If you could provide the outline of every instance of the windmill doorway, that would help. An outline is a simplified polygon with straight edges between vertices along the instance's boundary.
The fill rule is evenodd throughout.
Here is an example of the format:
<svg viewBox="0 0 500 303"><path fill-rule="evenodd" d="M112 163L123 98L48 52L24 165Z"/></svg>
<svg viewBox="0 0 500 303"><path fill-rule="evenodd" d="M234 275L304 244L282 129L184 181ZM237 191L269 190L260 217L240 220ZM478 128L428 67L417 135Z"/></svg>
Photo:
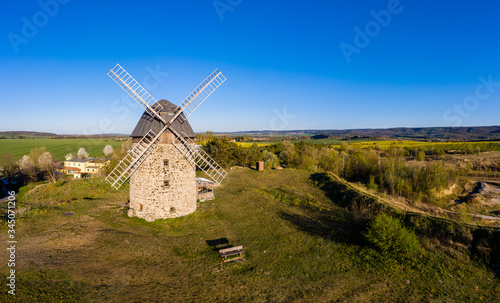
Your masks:
<svg viewBox="0 0 500 303"><path fill-rule="evenodd" d="M203 178L196 178L197 190L197 199L202 202L205 201L215 199L215 183L214 181Z"/></svg>

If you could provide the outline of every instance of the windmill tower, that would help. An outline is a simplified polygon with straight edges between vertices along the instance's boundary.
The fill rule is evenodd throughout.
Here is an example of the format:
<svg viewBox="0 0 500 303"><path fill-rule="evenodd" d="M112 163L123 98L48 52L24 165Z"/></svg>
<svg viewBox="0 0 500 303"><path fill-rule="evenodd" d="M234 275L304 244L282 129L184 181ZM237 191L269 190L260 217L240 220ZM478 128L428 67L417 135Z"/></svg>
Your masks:
<svg viewBox="0 0 500 303"><path fill-rule="evenodd" d="M216 184L220 183L228 173L219 165L194 142L194 133L187 119L201 103L217 89L226 79L217 69L207 78L178 106L166 100L157 101L129 74L118 64L107 74L122 88L145 110L132 134L132 148L124 158L106 178L113 188L117 189L130 178L130 199L128 216L132 217L136 216L151 221L162 218L172 218L186 215L196 210L197 191L196 182L196 166L204 171Z"/></svg>

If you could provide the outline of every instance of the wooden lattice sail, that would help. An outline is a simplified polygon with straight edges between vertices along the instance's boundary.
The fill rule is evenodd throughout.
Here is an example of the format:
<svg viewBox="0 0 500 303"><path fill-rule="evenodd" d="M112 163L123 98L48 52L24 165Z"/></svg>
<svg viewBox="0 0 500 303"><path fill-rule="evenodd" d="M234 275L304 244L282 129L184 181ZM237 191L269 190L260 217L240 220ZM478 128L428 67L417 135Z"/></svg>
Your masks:
<svg viewBox="0 0 500 303"><path fill-rule="evenodd" d="M196 166L204 171L218 185L228 173L218 164L193 141L194 134L187 119L226 79L219 70L215 70L195 89L188 96L180 105L176 106L165 100L157 101L127 72L118 64L107 74L135 100L145 111L136 129L133 134L133 147L128 153L105 179L116 189L120 187L130 178L131 194L129 215L142 217L149 221L157 219L181 216L196 210L196 191L195 172ZM144 130L145 124L157 129Z"/></svg>

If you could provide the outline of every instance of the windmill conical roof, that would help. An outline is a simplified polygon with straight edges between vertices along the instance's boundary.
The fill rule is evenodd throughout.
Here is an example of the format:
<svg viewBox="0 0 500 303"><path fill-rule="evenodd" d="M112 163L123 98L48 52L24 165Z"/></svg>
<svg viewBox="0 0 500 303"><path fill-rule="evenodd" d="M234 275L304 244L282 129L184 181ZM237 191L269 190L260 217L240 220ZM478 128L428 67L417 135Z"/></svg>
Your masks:
<svg viewBox="0 0 500 303"><path fill-rule="evenodd" d="M157 117L151 116L146 110L141 117L138 123L132 133L130 137L141 137L145 136L147 132L151 129L156 134L163 129L164 125ZM196 136L189 123L185 117L183 113L174 120L171 126L174 130L180 134L184 133L188 137L193 138ZM178 106L164 99L157 102L163 107L160 113L165 120L169 120L169 116L173 115L178 107ZM168 129L166 132L170 132Z"/></svg>

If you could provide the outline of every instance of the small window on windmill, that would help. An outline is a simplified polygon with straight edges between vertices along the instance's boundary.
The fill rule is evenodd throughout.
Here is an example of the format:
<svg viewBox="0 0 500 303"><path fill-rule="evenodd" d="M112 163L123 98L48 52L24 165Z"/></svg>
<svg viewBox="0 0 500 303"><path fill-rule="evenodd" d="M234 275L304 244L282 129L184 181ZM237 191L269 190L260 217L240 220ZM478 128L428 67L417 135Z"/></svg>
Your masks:
<svg viewBox="0 0 500 303"><path fill-rule="evenodd" d="M170 209L170 213L175 213L176 211L175 207L171 207Z"/></svg>
<svg viewBox="0 0 500 303"><path fill-rule="evenodd" d="M163 162L163 166L168 167L169 163L169 160L168 159L164 159Z"/></svg>
<svg viewBox="0 0 500 303"><path fill-rule="evenodd" d="M163 186L165 187L169 187L169 181L168 180L164 180L164 182Z"/></svg>
<svg viewBox="0 0 500 303"><path fill-rule="evenodd" d="M142 211L143 209L143 205L141 204L139 204L139 211Z"/></svg>

